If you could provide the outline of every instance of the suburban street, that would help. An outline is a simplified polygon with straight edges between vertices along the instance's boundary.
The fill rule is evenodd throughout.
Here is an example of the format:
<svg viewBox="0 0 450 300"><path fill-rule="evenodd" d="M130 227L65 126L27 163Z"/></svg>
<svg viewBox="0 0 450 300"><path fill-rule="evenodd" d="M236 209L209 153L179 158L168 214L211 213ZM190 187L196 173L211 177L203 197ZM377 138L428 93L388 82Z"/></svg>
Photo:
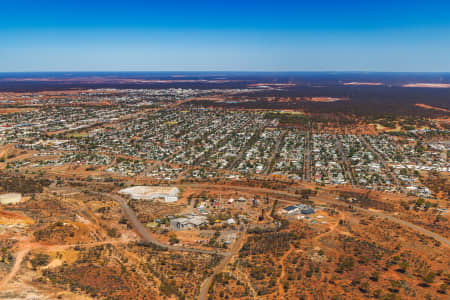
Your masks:
<svg viewBox="0 0 450 300"><path fill-rule="evenodd" d="M279 137L271 155L270 159L268 160L266 169L264 173L264 175L269 175L272 169L274 161L276 158L276 157L280 150L280 147L282 143L287 132L285 131L283 131Z"/></svg>
<svg viewBox="0 0 450 300"><path fill-rule="evenodd" d="M397 177L390 169L387 165L386 160L386 158L367 141L365 137L361 135L361 140L368 149L377 156L378 160L380 161L386 171L398 187L400 187L403 193L405 193L405 189L404 188L400 183Z"/></svg>
<svg viewBox="0 0 450 300"><path fill-rule="evenodd" d="M356 186L354 178L352 173L352 169L350 164L343 150L342 144L341 143L338 137L335 137L336 141L336 146L343 162L345 166L345 172L348 179L350 179L351 182L353 187L355 187Z"/></svg>
<svg viewBox="0 0 450 300"><path fill-rule="evenodd" d="M248 141L241 149L239 153L233 162L230 164L228 169L231 170L236 167L240 160L241 161L243 156L254 143L264 130L264 128L261 129L256 131L255 132L251 138Z"/></svg>
<svg viewBox="0 0 450 300"><path fill-rule="evenodd" d="M304 176L304 180L308 182L311 181L311 134L309 130L306 134L305 145L304 165L304 173L303 171Z"/></svg>

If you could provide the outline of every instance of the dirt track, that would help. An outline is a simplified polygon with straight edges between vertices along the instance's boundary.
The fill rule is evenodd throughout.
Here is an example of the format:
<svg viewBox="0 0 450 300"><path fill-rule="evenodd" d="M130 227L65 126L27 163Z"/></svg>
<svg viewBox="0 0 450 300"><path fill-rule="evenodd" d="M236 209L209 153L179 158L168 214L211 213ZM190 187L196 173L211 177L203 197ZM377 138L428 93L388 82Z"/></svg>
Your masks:
<svg viewBox="0 0 450 300"><path fill-rule="evenodd" d="M12 279L14 278L20 269L21 264L24 258L29 252L32 249L28 248L24 248L18 252L15 258L15 261L13 266L9 273L4 277L0 283L0 290Z"/></svg>
<svg viewBox="0 0 450 300"><path fill-rule="evenodd" d="M117 244L128 243L128 240L109 240L105 241L97 242L85 244L78 244L56 245L46 245L38 243L27 243L20 248L20 250L16 253L15 260L14 264L9 273L1 280L0 285L0 290L11 280L15 277L20 269L21 264L23 260L26 256L31 250L39 249L43 249L49 251L59 251L64 250L78 246L79 247L93 247L106 244Z"/></svg>

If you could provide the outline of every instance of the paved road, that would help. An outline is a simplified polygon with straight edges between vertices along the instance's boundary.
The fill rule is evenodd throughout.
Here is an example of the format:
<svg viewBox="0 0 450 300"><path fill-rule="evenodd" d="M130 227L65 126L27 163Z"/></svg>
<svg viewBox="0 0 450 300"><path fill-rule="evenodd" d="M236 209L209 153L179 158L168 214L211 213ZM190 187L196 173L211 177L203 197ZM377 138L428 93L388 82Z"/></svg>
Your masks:
<svg viewBox="0 0 450 300"><path fill-rule="evenodd" d="M384 218L398 224L409 228L415 231L425 235L433 238L439 241L446 246L450 247L450 240L424 228L416 225L407 221L402 220L381 212L371 210L356 206L352 205L352 208L358 211ZM338 205L342 206L343 205L347 206L348 204L344 202L327 198L319 197L310 197L310 200L315 200L323 202L330 204ZM292 204L298 203L299 202L279 199L277 199L281 202L286 202Z"/></svg>
<svg viewBox="0 0 450 300"><path fill-rule="evenodd" d="M206 160L212 155L216 153L217 149L218 149L224 145L228 140L230 136L228 135L226 135L211 149L206 153L194 161L193 165L199 165ZM231 135L239 133L242 128L242 127L235 130L231 133ZM243 127L248 126L250 126L250 121L243 125Z"/></svg>
<svg viewBox="0 0 450 300"><path fill-rule="evenodd" d="M433 238L441 242L444 246L450 247L450 240L438 234L407 221L402 220L382 212L373 211L373 210L366 209L353 205L354 209L365 213L385 218L400 225L405 226L415 231L425 235ZM221 185L195 184L186 184L183 186L200 186L206 188L219 188L224 189L239 190L249 192L262 193L274 196L274 195L292 197L290 198L299 199L290 201L291 200L277 199L282 202L293 204L299 203L300 196L292 193L262 188L245 187L239 186ZM324 202L329 204L340 205L348 206L348 203L341 201L323 197L310 197L310 200L314 200Z"/></svg>
<svg viewBox="0 0 450 300"><path fill-rule="evenodd" d="M228 169L230 170L234 169L243 156L247 151L256 141L257 137L259 137L264 130L266 128L264 127L260 129L258 129L256 130L248 142L242 148L233 162L229 165Z"/></svg>
<svg viewBox="0 0 450 300"><path fill-rule="evenodd" d="M279 153L280 147L284 138L287 133L287 131L283 131L280 135L273 150L273 152L271 156L268 161L266 170L265 170L264 174L268 176L271 171L273 166L273 162L275 159L277 154Z"/></svg>
<svg viewBox="0 0 450 300"><path fill-rule="evenodd" d="M230 255L226 256L214 270L213 274L206 279L202 284L200 288L199 300L206 300L208 296L209 289L213 281L214 276L219 273L223 271L223 270L230 261L239 251L242 247L243 244L245 240L245 236L246 236L245 232L242 232L238 239L234 243L230 253Z"/></svg>
<svg viewBox="0 0 450 300"><path fill-rule="evenodd" d="M345 166L344 170L351 182L353 187L355 187L355 179L353 178L352 169L350 164L343 150L343 148L338 136L336 134L335 136L336 144L338 151L340 154Z"/></svg>
<svg viewBox="0 0 450 300"><path fill-rule="evenodd" d="M365 137L361 135L361 140L370 151L376 155L378 159L382 164L386 171L390 176L397 186L400 187L403 193L406 193L404 188L403 187L400 183L396 175L392 173L389 167L387 166L386 159L378 150L374 149L372 145L367 141Z"/></svg>
<svg viewBox="0 0 450 300"><path fill-rule="evenodd" d="M382 217L396 223L407 227L425 235L433 238L436 240L440 241L440 242L448 247L450 247L450 240L435 233L426 229L409 222L396 218L390 215L385 214L381 212L378 212L358 207L353 206L354 209L380 217Z"/></svg>
<svg viewBox="0 0 450 300"><path fill-rule="evenodd" d="M167 248L168 250L181 251L192 252L206 254L214 254L226 256L230 254L226 252L220 252L208 250L169 245L160 241L155 237L152 234L147 227L142 224L138 219L134 211L126 202L123 198L119 196L114 194L109 193L101 195L109 197L116 201L120 204L125 215L138 235L140 236L143 241L154 244L161 247Z"/></svg>
<svg viewBox="0 0 450 300"><path fill-rule="evenodd" d="M305 146L304 165L304 172L303 176L304 180L309 182L311 179L311 134L308 130L305 140Z"/></svg>

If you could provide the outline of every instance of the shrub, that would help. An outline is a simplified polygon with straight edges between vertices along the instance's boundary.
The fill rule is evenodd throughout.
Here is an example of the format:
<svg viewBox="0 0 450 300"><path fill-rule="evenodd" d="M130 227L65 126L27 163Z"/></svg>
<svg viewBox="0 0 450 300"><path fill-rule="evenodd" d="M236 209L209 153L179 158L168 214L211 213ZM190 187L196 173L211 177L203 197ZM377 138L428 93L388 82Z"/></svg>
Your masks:
<svg viewBox="0 0 450 300"><path fill-rule="evenodd" d="M423 279L424 283L429 284L433 283L436 276L436 274L432 271L430 271L430 272L426 274L423 276L422 277L422 281Z"/></svg>

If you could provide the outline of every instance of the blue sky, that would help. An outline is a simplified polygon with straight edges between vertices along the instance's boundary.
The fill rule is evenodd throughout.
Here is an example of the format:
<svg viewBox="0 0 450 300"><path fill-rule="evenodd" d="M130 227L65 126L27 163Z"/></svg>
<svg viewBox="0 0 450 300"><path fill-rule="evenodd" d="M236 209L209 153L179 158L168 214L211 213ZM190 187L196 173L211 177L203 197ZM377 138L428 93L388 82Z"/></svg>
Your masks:
<svg viewBox="0 0 450 300"><path fill-rule="evenodd" d="M243 1L121 1L21 0L7 1L0 2L0 71L6 72L17 71L182 71L199 70L268 71L322 71L326 70L349 71L425 71L450 72L450 1L391 1L326 1Z"/></svg>

